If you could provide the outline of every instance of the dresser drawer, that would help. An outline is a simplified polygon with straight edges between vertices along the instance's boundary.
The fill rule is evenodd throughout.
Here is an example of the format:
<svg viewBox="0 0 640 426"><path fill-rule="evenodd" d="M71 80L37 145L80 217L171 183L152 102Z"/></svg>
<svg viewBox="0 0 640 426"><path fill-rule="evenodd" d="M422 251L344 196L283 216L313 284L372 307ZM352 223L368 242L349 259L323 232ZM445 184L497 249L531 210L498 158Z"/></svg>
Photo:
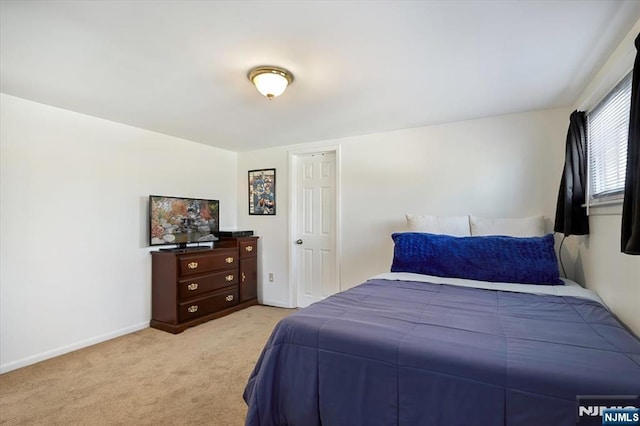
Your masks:
<svg viewBox="0 0 640 426"><path fill-rule="evenodd" d="M246 240L239 240L238 244L239 248L239 255L241 258L248 257L257 256L257 239L248 239Z"/></svg>
<svg viewBox="0 0 640 426"><path fill-rule="evenodd" d="M239 297L237 285L224 291L219 291L209 296L193 300L187 303L180 303L178 306L178 316L180 322L186 321L230 307L238 304Z"/></svg>
<svg viewBox="0 0 640 426"><path fill-rule="evenodd" d="M198 254L183 256L179 257L179 273L181 276L185 276L204 273L224 269L229 269L237 267L237 251L233 249L226 249L199 255Z"/></svg>
<svg viewBox="0 0 640 426"><path fill-rule="evenodd" d="M233 285L239 283L238 270L236 269L196 276L178 281L178 290L180 299L185 299L197 296L204 293Z"/></svg>

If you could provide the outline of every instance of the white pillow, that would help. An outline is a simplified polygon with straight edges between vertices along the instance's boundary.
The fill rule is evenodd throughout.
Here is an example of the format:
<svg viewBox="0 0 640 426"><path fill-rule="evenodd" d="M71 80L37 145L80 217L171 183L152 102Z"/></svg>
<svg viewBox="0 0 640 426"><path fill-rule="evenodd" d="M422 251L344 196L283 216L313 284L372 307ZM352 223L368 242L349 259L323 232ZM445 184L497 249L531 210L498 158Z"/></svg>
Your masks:
<svg viewBox="0 0 640 426"><path fill-rule="evenodd" d="M469 218L467 215L461 216L446 216L418 215L406 213L406 218L409 229L412 232L420 232L438 234L444 234L454 236L471 236L471 232L469 224Z"/></svg>
<svg viewBox="0 0 640 426"><path fill-rule="evenodd" d="M501 235L519 237L536 237L545 235L544 216L536 216L521 218L483 218L474 216L470 216L470 220L471 236Z"/></svg>

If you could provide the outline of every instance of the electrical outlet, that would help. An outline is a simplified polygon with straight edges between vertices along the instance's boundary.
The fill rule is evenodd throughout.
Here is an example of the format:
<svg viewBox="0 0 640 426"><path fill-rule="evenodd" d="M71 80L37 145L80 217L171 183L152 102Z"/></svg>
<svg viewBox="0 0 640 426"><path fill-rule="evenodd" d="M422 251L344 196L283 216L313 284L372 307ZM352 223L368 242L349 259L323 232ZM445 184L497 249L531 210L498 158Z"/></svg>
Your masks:
<svg viewBox="0 0 640 426"><path fill-rule="evenodd" d="M274 275L273 273L269 273L268 278L269 276L269 282L274 282Z"/></svg>

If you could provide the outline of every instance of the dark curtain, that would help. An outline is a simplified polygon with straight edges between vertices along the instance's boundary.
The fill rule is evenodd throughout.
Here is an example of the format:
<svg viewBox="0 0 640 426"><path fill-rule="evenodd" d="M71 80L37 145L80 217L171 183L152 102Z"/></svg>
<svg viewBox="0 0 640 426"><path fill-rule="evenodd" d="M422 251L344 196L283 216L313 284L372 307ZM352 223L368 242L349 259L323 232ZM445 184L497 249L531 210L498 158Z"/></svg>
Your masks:
<svg viewBox="0 0 640 426"><path fill-rule="evenodd" d="M558 195L554 230L567 236L572 235L584 235L589 233L589 225L586 208L581 206L585 204L586 182L586 115L583 111L574 111L570 117L570 123L567 135L565 154L565 163Z"/></svg>
<svg viewBox="0 0 640 426"><path fill-rule="evenodd" d="M621 251L627 254L640 255L640 113L639 109L640 97L640 57L637 51L633 70L629 128L627 151L627 160L622 221L621 244ZM636 50L640 50L640 34L635 41Z"/></svg>

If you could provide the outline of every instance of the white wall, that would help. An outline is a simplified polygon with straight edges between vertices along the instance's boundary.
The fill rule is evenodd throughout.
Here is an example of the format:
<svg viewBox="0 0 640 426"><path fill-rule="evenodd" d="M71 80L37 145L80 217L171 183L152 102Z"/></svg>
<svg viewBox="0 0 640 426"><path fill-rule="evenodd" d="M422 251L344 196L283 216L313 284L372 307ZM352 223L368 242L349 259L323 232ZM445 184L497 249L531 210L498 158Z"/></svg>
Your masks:
<svg viewBox="0 0 640 426"><path fill-rule="evenodd" d="M586 287L596 291L617 316L640 337L640 311L637 306L640 299L640 256L623 255L620 248L622 204L591 209L589 218L590 234L584 237L571 237L571 243L568 247L569 256L575 259L576 269L575 274ZM576 103L575 109L588 110L597 104L632 68L636 53L634 41L640 31L640 21L638 21L594 77Z"/></svg>
<svg viewBox="0 0 640 426"><path fill-rule="evenodd" d="M589 216L590 232L589 236L579 238L576 266L584 275L584 283L586 287L598 293L603 300L609 307L636 335L640 336L640 313L638 306L640 299L640 256L634 256L623 254L620 249L621 219L620 206L607 208Z"/></svg>
<svg viewBox="0 0 640 426"><path fill-rule="evenodd" d="M150 257L147 245L147 198L149 194L186 196L221 199L221 226L235 228L237 213L237 154L184 140L16 98L2 94L0 98L0 236L0 371L6 371L148 326L150 315Z"/></svg>
<svg viewBox="0 0 640 426"><path fill-rule="evenodd" d="M547 230L551 231L564 157L564 145L570 109L556 109L495 117L435 126L361 136L238 154L238 228L253 229L261 238L260 301L278 306L287 306L289 293L288 250L297 237L288 235L288 189L289 183L288 154L290 150L315 146L336 145L341 146L342 224L342 257L341 282L343 290L358 284L375 274L388 271L392 260L391 232L405 229L404 213L409 212L449 215L470 213L481 216L502 217L518 217L541 214L548 218ZM273 217L251 216L247 214L247 170L272 167L277 168L277 215ZM269 272L274 272L275 280L271 283L266 280Z"/></svg>
<svg viewBox="0 0 640 426"><path fill-rule="evenodd" d="M1 94L0 105L0 373L148 326L150 315L150 258L147 243L147 195L162 194L221 199L221 227L254 230L260 237L260 301L281 307L289 304L288 252L296 237L288 234L289 150L334 145L341 146L342 224L341 282L343 290L389 268L392 256L391 232L404 229L404 212L512 217L544 214L551 232L570 109L554 109L241 153L235 153ZM591 236L571 238L563 255L569 276L598 292L618 317L640 335L640 315L636 307L640 296L640 258L619 253L620 207L597 212L590 217ZM640 30L639 21L615 51L574 106L581 109L591 107L630 68L635 52L632 41ZM274 217L247 215L247 170L276 167L278 214ZM268 272L274 273L274 283L267 281Z"/></svg>

